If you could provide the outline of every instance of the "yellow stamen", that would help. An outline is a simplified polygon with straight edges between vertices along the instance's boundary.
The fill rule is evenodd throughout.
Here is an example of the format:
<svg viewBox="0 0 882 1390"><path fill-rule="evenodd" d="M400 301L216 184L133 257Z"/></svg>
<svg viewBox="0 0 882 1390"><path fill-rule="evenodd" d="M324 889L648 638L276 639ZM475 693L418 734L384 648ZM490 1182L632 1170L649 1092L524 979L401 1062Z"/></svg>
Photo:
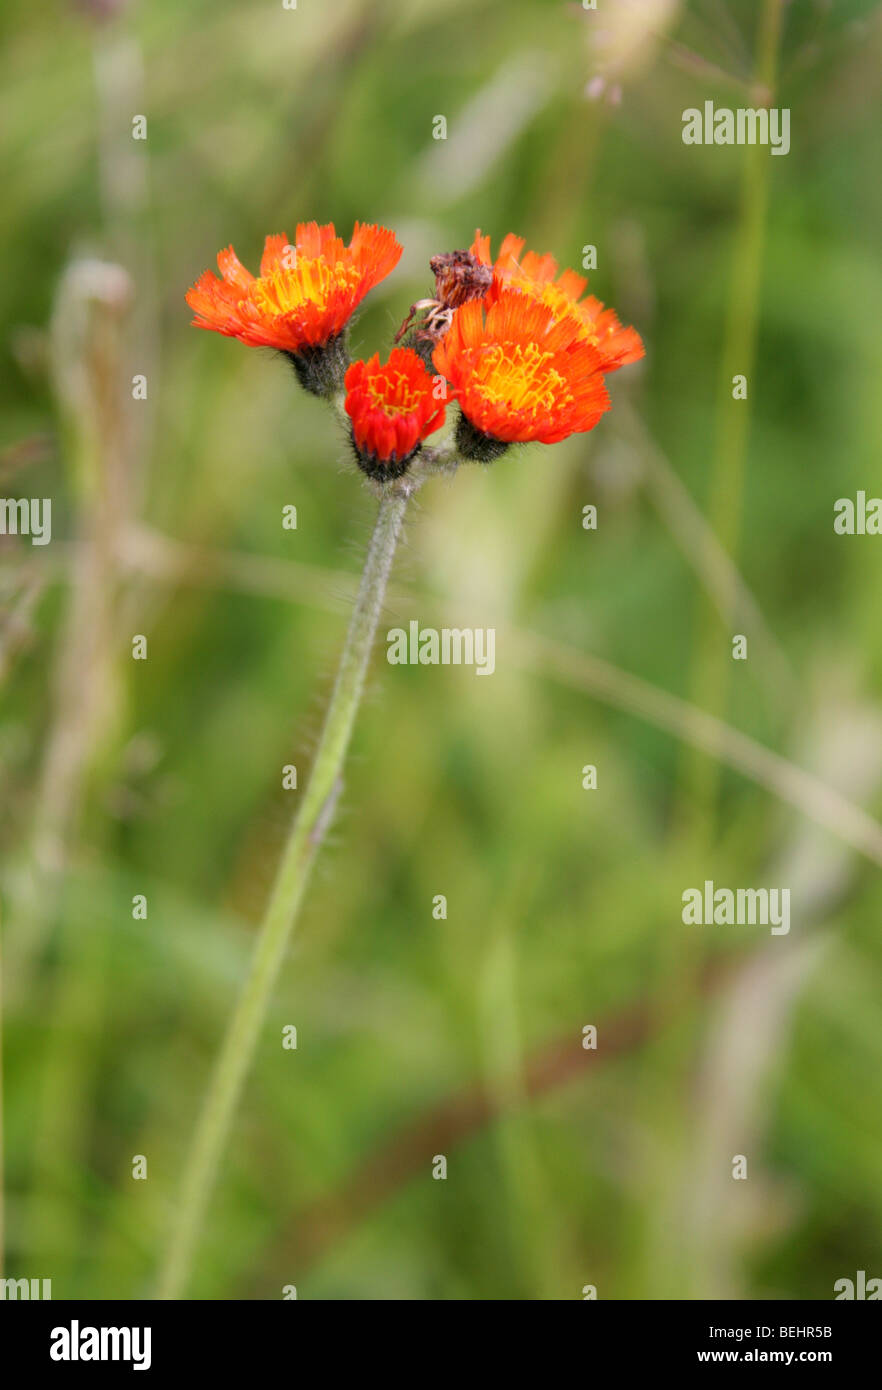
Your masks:
<svg viewBox="0 0 882 1390"><path fill-rule="evenodd" d="M403 415L413 412L418 406L421 394L413 388L407 376L397 371L393 376L387 375L378 381L372 380L368 381L368 390L373 404L390 415Z"/></svg>
<svg viewBox="0 0 882 1390"><path fill-rule="evenodd" d="M279 269L269 276L256 279L249 288L249 294L259 314L272 316L290 314L309 304L325 307L335 289L350 291L358 287L362 273L356 268L339 263L330 266L324 259L312 259L299 256L296 267Z"/></svg>
<svg viewBox="0 0 882 1390"><path fill-rule="evenodd" d="M527 410L535 414L558 408L572 400L565 381L558 371L549 365L553 360L553 354L543 351L537 343L525 345L493 345L483 352L477 364L475 376L484 397L492 404L505 405L514 410Z"/></svg>

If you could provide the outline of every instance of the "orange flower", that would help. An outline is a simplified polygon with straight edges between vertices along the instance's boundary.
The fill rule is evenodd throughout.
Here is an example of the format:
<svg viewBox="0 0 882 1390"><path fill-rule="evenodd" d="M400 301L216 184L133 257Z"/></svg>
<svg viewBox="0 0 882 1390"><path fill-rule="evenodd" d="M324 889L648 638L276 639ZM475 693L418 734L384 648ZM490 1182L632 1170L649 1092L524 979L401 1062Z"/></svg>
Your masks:
<svg viewBox="0 0 882 1390"><path fill-rule="evenodd" d="M185 297L196 315L193 325L237 338L248 345L274 347L292 357L305 386L324 395L333 384L320 375L318 382L306 380L300 368L308 365L341 335L351 315L368 292L395 268L403 249L392 232L379 226L356 224L348 247L335 233L333 223L320 227L314 222L298 225L293 245L282 235L267 236L258 278L253 276L239 261L231 246L217 255L222 280L206 270ZM337 353L337 367L345 363L345 355Z"/></svg>
<svg viewBox="0 0 882 1390"><path fill-rule="evenodd" d="M558 319L551 308L519 290L502 287L485 313L481 301L471 301L455 311L450 328L433 353L434 365L448 380L463 412L457 441L466 456L487 461L499 455L512 442L556 443L573 433L590 431L610 404L601 373L603 361L601 354L587 341L577 317L572 312Z"/></svg>
<svg viewBox="0 0 882 1390"><path fill-rule="evenodd" d="M490 238L477 230L471 252L485 265L493 265L494 283L488 293L487 303L491 303L504 288L516 288L542 302L559 317L574 313L581 323L583 338L598 350L603 360L602 372L612 372L643 357L646 349L634 328L622 326L616 314L593 296L581 299L587 285L585 278L568 269L558 275L558 264L550 254L540 255L532 251L523 252L524 239L509 234L504 238L495 262L491 261Z"/></svg>
<svg viewBox="0 0 882 1390"><path fill-rule="evenodd" d="M360 467L371 477L385 480L401 476L427 436L440 428L445 421L445 403L435 397L436 379L431 376L419 356L410 348L394 348L384 366L376 353L368 362L357 361L348 368L345 378L345 409L352 422L352 436Z"/></svg>

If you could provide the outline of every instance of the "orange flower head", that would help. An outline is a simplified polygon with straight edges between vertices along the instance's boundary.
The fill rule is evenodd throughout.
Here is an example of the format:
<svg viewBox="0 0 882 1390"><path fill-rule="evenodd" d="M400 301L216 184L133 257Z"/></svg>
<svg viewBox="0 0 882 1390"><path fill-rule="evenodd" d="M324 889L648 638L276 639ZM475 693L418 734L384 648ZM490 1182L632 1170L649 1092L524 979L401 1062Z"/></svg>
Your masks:
<svg viewBox="0 0 882 1390"><path fill-rule="evenodd" d="M615 312L591 295L581 299L588 283L585 278L568 269L558 275L558 262L550 255L523 251L524 239L509 234L503 239L496 262L491 260L490 239L477 230L472 248L473 254L485 265L492 266L494 279L487 298L489 304L506 288L516 288L533 297L554 312L557 317L575 315L582 328L582 338L598 351L602 359L602 372L612 372L643 357L645 352L641 338L633 328L622 326Z"/></svg>
<svg viewBox="0 0 882 1390"><path fill-rule="evenodd" d="M480 301L470 301L455 312L449 330L434 351L433 364L448 380L462 412L458 435L460 450L468 457L488 461L499 456L510 443L536 441L554 444L574 433L590 431L610 404L603 380L601 354L583 337L578 319L572 314L557 319L551 308L517 289L502 288L486 311Z"/></svg>
<svg viewBox="0 0 882 1390"><path fill-rule="evenodd" d="M445 402L436 398L437 379L430 375L420 357L411 348L393 348L387 363L381 364L378 353L368 361L356 361L348 368L345 378L345 409L352 422L352 439L359 465L368 476L384 481L399 477L404 473L425 439L445 423Z"/></svg>
<svg viewBox="0 0 882 1390"><path fill-rule="evenodd" d="M298 224L293 244L283 235L267 236L258 278L253 276L240 262L231 246L218 254L221 279L206 270L185 297L195 313L193 325L236 338L249 346L265 346L280 350L292 360L303 384L316 394L325 395L337 387L347 360L341 335L353 313L367 293L393 270L403 251L393 232L381 227L356 223L348 247L336 234L332 223L320 227L315 222Z"/></svg>

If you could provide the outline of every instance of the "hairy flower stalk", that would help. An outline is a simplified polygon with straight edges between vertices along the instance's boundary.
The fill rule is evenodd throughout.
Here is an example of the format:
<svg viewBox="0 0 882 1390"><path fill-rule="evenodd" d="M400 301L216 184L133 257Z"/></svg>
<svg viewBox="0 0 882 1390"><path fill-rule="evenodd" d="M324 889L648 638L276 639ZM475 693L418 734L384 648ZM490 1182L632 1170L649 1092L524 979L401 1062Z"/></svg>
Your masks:
<svg viewBox="0 0 882 1390"><path fill-rule="evenodd" d="M365 681L366 672L395 550L412 485L404 480L383 493L318 750L299 811L295 816L255 947L248 975L231 1019L195 1131L183 1175L176 1223L160 1279L159 1298L178 1299L187 1284L219 1165L280 968L294 928L315 857L331 819L342 784L342 771Z"/></svg>

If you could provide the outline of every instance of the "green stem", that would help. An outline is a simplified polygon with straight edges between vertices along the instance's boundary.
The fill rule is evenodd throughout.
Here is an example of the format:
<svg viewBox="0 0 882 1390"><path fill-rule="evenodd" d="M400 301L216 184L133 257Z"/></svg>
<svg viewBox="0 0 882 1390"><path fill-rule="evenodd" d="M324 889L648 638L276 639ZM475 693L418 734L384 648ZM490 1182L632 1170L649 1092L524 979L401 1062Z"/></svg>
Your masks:
<svg viewBox="0 0 882 1390"><path fill-rule="evenodd" d="M333 692L308 784L291 829L257 941L247 979L227 1029L189 1151L183 1175L177 1220L160 1275L158 1296L164 1299L179 1298L187 1283L223 1152L285 952L288 947L316 853L331 820L342 783L342 770L364 686L368 662L411 487L399 487L383 494Z"/></svg>
<svg viewBox="0 0 882 1390"><path fill-rule="evenodd" d="M763 258L771 170L768 147L758 143L746 149L724 344L715 451L708 512L709 523L734 567L740 542L745 467L751 406L757 384L754 380ZM710 713L724 714L731 663L730 643L737 602L733 567L724 601L722 634L718 615L704 599L698 621L693 687L693 702ZM707 840L711 834L719 772L718 760L690 753L685 770L685 790L688 803L687 822ZM757 43L754 91L766 107L774 101L784 0L764 0ZM733 399L733 378L740 373L748 379L749 401Z"/></svg>

